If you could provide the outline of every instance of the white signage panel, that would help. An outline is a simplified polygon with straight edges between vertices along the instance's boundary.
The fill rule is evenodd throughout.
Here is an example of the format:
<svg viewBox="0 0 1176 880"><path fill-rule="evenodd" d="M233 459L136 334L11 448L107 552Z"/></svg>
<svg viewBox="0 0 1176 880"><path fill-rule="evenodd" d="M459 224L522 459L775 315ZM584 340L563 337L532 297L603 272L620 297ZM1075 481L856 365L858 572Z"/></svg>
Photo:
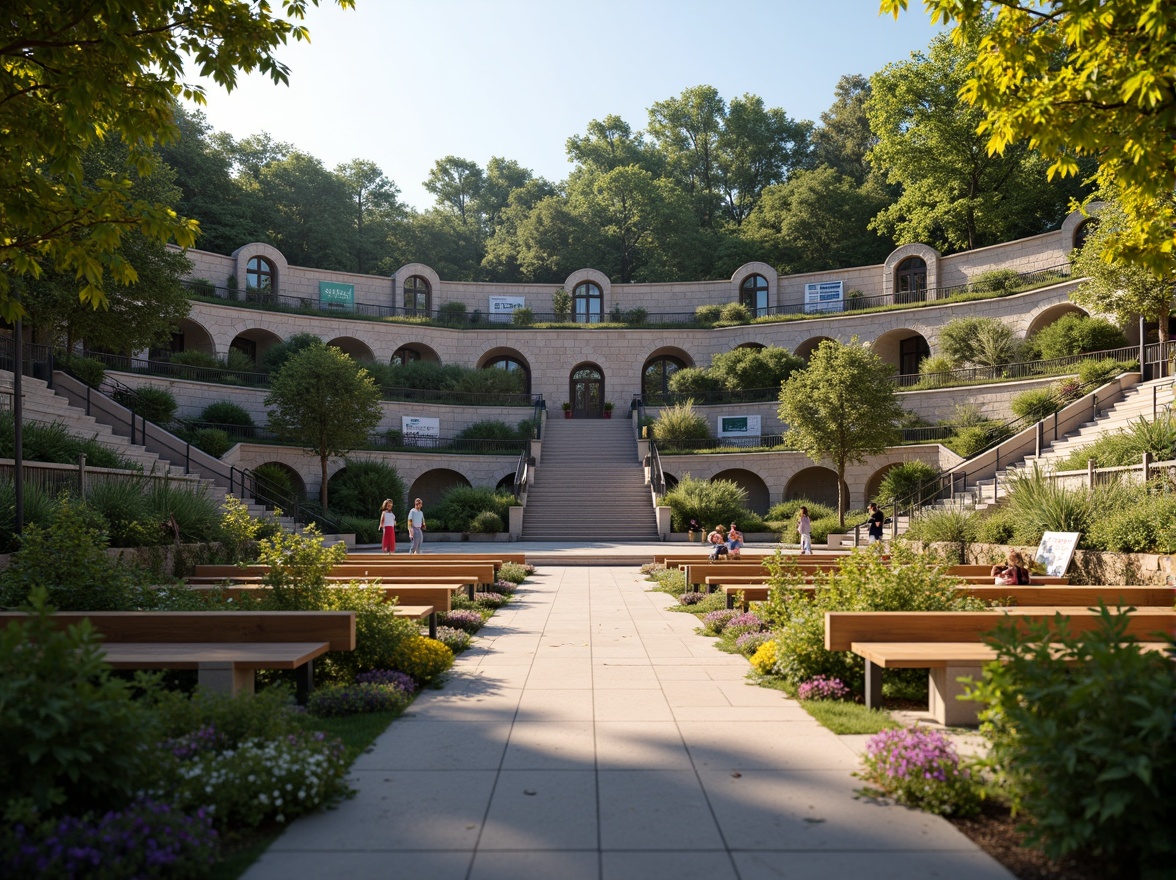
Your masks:
<svg viewBox="0 0 1176 880"><path fill-rule="evenodd" d="M839 312L844 311L843 281L827 282L810 283L805 285L804 313Z"/></svg>
<svg viewBox="0 0 1176 880"><path fill-rule="evenodd" d="M439 436L439 419L434 418L402 416L402 437L405 445L434 446Z"/></svg>
<svg viewBox="0 0 1176 880"><path fill-rule="evenodd" d="M508 323L512 322L514 310L525 306L525 297L520 295L489 296L489 318L490 322Z"/></svg>
<svg viewBox="0 0 1176 880"><path fill-rule="evenodd" d="M718 416L717 421L717 434L718 438L733 437L761 437L761 417L757 415L745 415L743 416Z"/></svg>

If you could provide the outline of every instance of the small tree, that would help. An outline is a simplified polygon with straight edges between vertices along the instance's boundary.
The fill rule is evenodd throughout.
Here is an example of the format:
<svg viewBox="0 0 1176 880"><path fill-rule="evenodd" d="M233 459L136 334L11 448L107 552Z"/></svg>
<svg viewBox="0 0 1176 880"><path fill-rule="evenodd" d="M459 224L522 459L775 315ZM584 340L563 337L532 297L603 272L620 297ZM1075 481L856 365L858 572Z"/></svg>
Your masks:
<svg viewBox="0 0 1176 880"><path fill-rule="evenodd" d="M381 417L379 389L365 369L340 350L320 343L311 345L290 357L274 377L265 404L270 408L269 427L283 440L295 442L319 457L321 468L320 502L325 512L328 508L328 461L331 456L343 456L364 442Z"/></svg>
<svg viewBox="0 0 1176 880"><path fill-rule="evenodd" d="M859 343L856 336L848 345L826 340L814 352L807 369L794 373L784 382L780 396L779 419L788 425L785 441L805 453L816 463L826 458L833 463L838 477L838 507L839 527L844 528L847 505L844 488L844 476L848 463L863 461L866 455L880 452L899 439L899 424L903 411L891 381L894 368Z"/></svg>

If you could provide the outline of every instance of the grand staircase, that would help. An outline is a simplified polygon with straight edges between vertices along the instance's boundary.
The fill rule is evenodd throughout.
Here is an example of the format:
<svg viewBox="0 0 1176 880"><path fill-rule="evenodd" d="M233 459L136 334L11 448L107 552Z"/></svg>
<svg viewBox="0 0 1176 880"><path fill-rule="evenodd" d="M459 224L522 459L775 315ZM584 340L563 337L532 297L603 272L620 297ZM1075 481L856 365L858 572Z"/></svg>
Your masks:
<svg viewBox="0 0 1176 880"><path fill-rule="evenodd" d="M1038 456L1030 455L1000 471L993 478L977 482L971 502L980 509L1003 500L1014 473L1030 471L1036 465L1042 472L1049 473L1058 470L1057 464L1073 453L1090 445L1103 435L1127 431L1131 422L1144 418L1151 421L1166 414L1173 400L1173 377L1168 377L1138 384L1096 418L1083 424L1076 430L1055 441Z"/></svg>
<svg viewBox="0 0 1176 880"><path fill-rule="evenodd" d="M623 419L554 419L547 420L544 430L541 459L528 492L523 522L522 541L578 541L647 542L659 540L650 490L645 483L643 466L636 458L636 446L631 422Z"/></svg>

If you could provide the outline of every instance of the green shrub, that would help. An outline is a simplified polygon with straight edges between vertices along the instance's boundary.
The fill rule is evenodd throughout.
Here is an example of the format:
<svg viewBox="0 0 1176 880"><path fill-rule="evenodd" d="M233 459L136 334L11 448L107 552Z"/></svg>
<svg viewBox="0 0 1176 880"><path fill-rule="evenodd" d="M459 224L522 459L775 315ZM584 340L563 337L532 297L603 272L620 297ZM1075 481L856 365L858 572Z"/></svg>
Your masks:
<svg viewBox="0 0 1176 880"><path fill-rule="evenodd" d="M729 303L722 307L720 315L719 323L728 324L745 324L750 322L751 318L751 312L743 303Z"/></svg>
<svg viewBox="0 0 1176 880"><path fill-rule="evenodd" d="M935 355L923 359L919 365L920 382L919 386L923 388L934 388L950 384L952 380L951 372L957 368L956 362L950 357L945 355Z"/></svg>
<svg viewBox="0 0 1176 880"><path fill-rule="evenodd" d="M379 461L352 459L347 459L344 468L333 475L328 482L329 499L332 513L343 515L376 518L384 500L389 497L393 500L394 510L403 512L406 490L403 481L394 467Z"/></svg>
<svg viewBox="0 0 1176 880"><path fill-rule="evenodd" d="M845 532L838 515L835 513L814 519L810 515L811 523L811 540L813 544L827 543L829 534L841 534ZM861 519L865 514L859 511L853 519ZM854 521L850 518L851 513L847 511L847 523Z"/></svg>
<svg viewBox="0 0 1176 880"><path fill-rule="evenodd" d="M715 324L720 320L722 313L722 306L716 304L700 305L695 309L694 318L696 323L703 326L709 326Z"/></svg>
<svg viewBox="0 0 1176 880"><path fill-rule="evenodd" d="M497 516L500 523L508 519L510 506L514 500L512 495L497 492L489 487L456 486L449 489L430 510L430 518L445 525L451 531L467 532L472 531L471 523L480 513L489 512Z"/></svg>
<svg viewBox="0 0 1176 880"><path fill-rule="evenodd" d="M625 311L623 317L624 323L631 326L641 326L646 324L648 320L648 313L646 309L638 307Z"/></svg>
<svg viewBox="0 0 1176 880"><path fill-rule="evenodd" d="M837 515L836 508L817 502L802 497L780 502L771 507L766 517L767 521L778 522L794 521L801 506L807 506L810 518L814 520L824 517Z"/></svg>
<svg viewBox="0 0 1176 880"><path fill-rule="evenodd" d="M355 533L357 543L364 544L379 544L382 540L382 536L378 521L370 517L362 517L346 515L338 518L338 523L342 533Z"/></svg>
<svg viewBox="0 0 1176 880"><path fill-rule="evenodd" d="M219 426L230 425L242 430L233 431L237 436L246 437L252 437L255 424L253 419L249 412L239 405L228 401L220 401L207 405L199 416L201 421Z"/></svg>
<svg viewBox="0 0 1176 880"><path fill-rule="evenodd" d="M1151 421L1142 416L1128 424L1127 433L1133 447L1139 457L1145 453L1152 455L1154 460L1165 461L1176 459L1176 419L1170 412Z"/></svg>
<svg viewBox="0 0 1176 880"><path fill-rule="evenodd" d="M311 333L297 333L285 341L269 346L261 356L260 368L267 372L276 372L292 356L307 348L320 344L324 341L316 335Z"/></svg>
<svg viewBox="0 0 1176 880"><path fill-rule="evenodd" d="M955 579L946 575L947 560L934 554L924 553L898 540L889 548L890 562L885 559L878 544L858 549L842 558L839 570L816 576L812 600L793 588L804 584L804 573L778 558L767 562L772 589L769 600L759 606L759 615L777 633L778 657L776 671L795 685L819 675L838 679L859 692L864 682L864 660L851 652L828 652L824 646L824 614L828 611L917 611L978 610L984 605L977 600L959 596L954 589Z"/></svg>
<svg viewBox="0 0 1176 880"><path fill-rule="evenodd" d="M1134 369L1138 369L1138 361L1118 361L1107 358L1102 359L1089 359L1081 361L1076 365L1076 371L1081 382L1088 388L1097 387L1102 385L1124 372Z"/></svg>
<svg viewBox="0 0 1176 880"><path fill-rule="evenodd" d="M219 536L221 515L219 502L213 499L204 485L161 481L152 481L146 488L144 496L149 522L168 524L173 516L179 528L181 540L191 542L207 542L215 540Z"/></svg>
<svg viewBox="0 0 1176 880"><path fill-rule="evenodd" d="M944 509L926 508L916 514L910 525L906 534L908 538L930 543L942 542L965 545L976 541L976 529L973 512L951 508Z"/></svg>
<svg viewBox="0 0 1176 880"><path fill-rule="evenodd" d="M992 744L987 763L1010 793L1017 809L1032 817L1027 840L1054 859L1072 853L1090 852L1120 866L1122 877L1168 877L1176 854L1176 839L1171 832L1171 785L1176 776L1176 667L1163 652L1145 651L1123 635L1127 617L1103 611L1098 629L1078 636L1064 628L1035 625L1023 636L1012 626L1001 627L994 641L1002 662L986 665L983 680L972 687L971 696L988 706L981 712L982 729Z"/></svg>
<svg viewBox="0 0 1176 880"><path fill-rule="evenodd" d="M659 443L669 448L687 444L691 441L710 438L710 433L706 418L694 409L693 399L686 402L662 408L652 427L653 438Z"/></svg>
<svg viewBox="0 0 1176 880"><path fill-rule="evenodd" d="M1096 488L1092 494L1093 512L1086 541L1089 547L1112 552L1169 554L1176 551L1176 497L1162 481L1153 481L1149 484L1114 485Z"/></svg>
<svg viewBox="0 0 1176 880"><path fill-rule="evenodd" d="M683 475L678 484L664 496L663 503L671 508L672 531L685 531L691 519L696 519L707 532L717 524L726 525L744 515L747 496L746 490L732 481L724 480L711 481L692 478L688 473Z"/></svg>
<svg viewBox="0 0 1176 880"><path fill-rule="evenodd" d="M93 388L98 388L102 383L105 377L105 365L100 360L84 357L71 357L67 363L68 370L87 385Z"/></svg>
<svg viewBox="0 0 1176 880"><path fill-rule="evenodd" d="M45 423L29 422L23 425L23 453L26 461L38 461L62 464L77 464L80 453L86 455L88 465L95 467L105 467L130 470L139 468L104 446L93 438L84 438L71 434L65 425L59 422ZM14 416L11 410L0 410L0 457L15 458L15 429Z"/></svg>
<svg viewBox="0 0 1176 880"><path fill-rule="evenodd" d="M504 563L499 571L499 579L515 584L520 584L525 580L529 573L526 566L516 563Z"/></svg>
<svg viewBox="0 0 1176 880"><path fill-rule="evenodd" d="M1040 330L1032 336L1033 345L1041 358L1046 359L1063 358L1085 353L1126 347L1128 343L1120 329L1105 319L1072 313L1063 316L1056 321Z"/></svg>
<svg viewBox="0 0 1176 880"><path fill-rule="evenodd" d="M718 386L729 391L743 391L763 389L771 389L773 398L778 396L781 385L794 372L806 367L805 361L780 346L766 346L762 348L738 347L726 352L715 353L705 373L714 380Z"/></svg>
<svg viewBox="0 0 1176 880"><path fill-rule="evenodd" d="M163 543L165 536L162 527L165 521L156 519L147 502L145 484L139 479L129 480L107 480L95 481L88 486L85 500L88 507L105 521L107 534L112 547L148 546Z"/></svg>
<svg viewBox="0 0 1176 880"><path fill-rule="evenodd" d="M52 815L80 815L90 810L105 811L123 806L151 780L158 732L154 714L133 699L129 682L112 677L102 658L101 643L88 621L68 630L58 630L49 617L53 609L44 586L36 586L29 597L29 617L0 631L0 777L3 781L3 816L6 823L28 822ZM149 679L139 677L139 689L150 689Z"/></svg>
<svg viewBox="0 0 1176 880"><path fill-rule="evenodd" d="M974 520L975 534L975 541L979 543L1000 544L1009 544L1013 542L1015 531L1014 513L1005 506L1000 506L983 512L976 515Z"/></svg>
<svg viewBox="0 0 1176 880"><path fill-rule="evenodd" d="M939 473L937 469L919 460L914 460L895 465L885 473L877 491L876 501L883 506L893 505L897 501L906 504L922 504L936 496L939 486L938 479Z"/></svg>
<svg viewBox="0 0 1176 880"><path fill-rule="evenodd" d="M136 389L117 389L112 395L113 399L147 420L161 426L168 426L174 417L177 407L176 399L170 392L164 389L147 386Z"/></svg>
<svg viewBox="0 0 1176 880"><path fill-rule="evenodd" d="M993 423L983 425L968 426L957 430L954 436L945 441L943 445L965 458L969 458L983 451L993 444L1009 435L1009 430L1004 426Z"/></svg>
<svg viewBox="0 0 1176 880"><path fill-rule="evenodd" d="M513 325L519 327L530 327L534 322L534 310L526 306L513 309L511 317Z"/></svg>
<svg viewBox="0 0 1176 880"><path fill-rule="evenodd" d="M1010 400L1010 408L1020 418L1036 422L1042 420L1060 409L1060 403L1056 398L1053 390L1047 387L1027 390L1017 394Z"/></svg>
<svg viewBox="0 0 1176 880"><path fill-rule="evenodd" d="M262 539L258 543L257 562L268 567L262 582L273 590L272 604L279 610L320 610L328 608L326 578L332 568L341 563L348 553L342 541L329 547L324 545L322 535L313 524L296 533L281 530L271 537Z"/></svg>
<svg viewBox="0 0 1176 880"><path fill-rule="evenodd" d="M195 447L216 458L220 458L228 452L237 442L224 430L220 428L200 427L187 432L187 440Z"/></svg>
<svg viewBox="0 0 1176 880"><path fill-rule="evenodd" d="M979 274L971 283L973 291L999 293L1018 289L1022 284L1019 273L1013 269L994 269Z"/></svg>
<svg viewBox="0 0 1176 880"><path fill-rule="evenodd" d="M552 303L554 318L556 322L562 322L567 321L570 315L572 306L572 296L565 290L561 288L554 291L552 297Z"/></svg>
<svg viewBox="0 0 1176 880"><path fill-rule="evenodd" d="M994 366L1010 362L1017 354L1017 344L1011 329L999 319L987 317L966 317L954 319L945 325L940 334L939 341L943 354L952 359L957 365Z"/></svg>
<svg viewBox="0 0 1176 880"><path fill-rule="evenodd" d="M503 519L497 513L487 510L479 513L470 521L469 531L473 533L492 534L501 533L504 529Z"/></svg>
<svg viewBox="0 0 1176 880"><path fill-rule="evenodd" d="M356 647L354 651L329 652L321 664L324 681L352 682L357 674L377 669L402 668L394 665L407 642L418 637L417 625L413 621L395 616L395 604L385 601L383 588L366 584L352 583L346 586L333 587L325 592L321 606L323 610L352 611L356 612Z"/></svg>
<svg viewBox="0 0 1176 880"><path fill-rule="evenodd" d="M265 500L294 499L297 495L292 475L286 468L275 463L266 462L252 469L258 483L258 488L257 492L259 500Z"/></svg>
<svg viewBox="0 0 1176 880"><path fill-rule="evenodd" d="M526 376L521 370L507 370L495 368L461 370L455 376L449 389L466 396L464 400L469 401L469 395L485 395L489 396L508 395L523 395L526 391Z"/></svg>
<svg viewBox="0 0 1176 880"><path fill-rule="evenodd" d="M209 369L220 369L224 366L213 354L195 350L184 351L172 353L168 358L168 362L173 365L194 367L192 371L177 371L178 376L195 378L200 375L200 370Z"/></svg>
<svg viewBox="0 0 1176 880"><path fill-rule="evenodd" d="M15 533L15 513L16 509L15 486L10 478L0 479L0 553L12 553L20 547L20 539ZM54 498L34 483L26 483L24 487L24 527L35 525L42 528L48 525L54 515L56 507Z"/></svg>
<svg viewBox="0 0 1176 880"><path fill-rule="evenodd" d="M668 387L671 392L677 395L690 395L706 399L722 389L722 378L708 369L697 367L688 367L676 370L670 377Z"/></svg>
<svg viewBox="0 0 1176 880"><path fill-rule="evenodd" d="M467 308L465 303L458 301L450 301L442 304L438 310L437 318L439 323L443 325L452 327L461 326L467 323Z"/></svg>
<svg viewBox="0 0 1176 880"><path fill-rule="evenodd" d="M515 441L526 438L521 436L518 430L499 420L483 420L467 426L457 433L456 439ZM531 422L524 422L530 427Z"/></svg>

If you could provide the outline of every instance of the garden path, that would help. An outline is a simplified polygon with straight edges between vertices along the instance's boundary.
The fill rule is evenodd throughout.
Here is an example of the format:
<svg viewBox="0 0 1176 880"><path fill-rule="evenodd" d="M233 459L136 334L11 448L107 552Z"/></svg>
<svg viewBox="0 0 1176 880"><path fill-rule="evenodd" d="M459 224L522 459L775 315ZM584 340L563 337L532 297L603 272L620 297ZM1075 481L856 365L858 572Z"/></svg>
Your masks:
<svg viewBox="0 0 1176 880"><path fill-rule="evenodd" d="M696 634L693 616L667 611L673 597L651 591L635 566L583 565L578 566L543 564L458 659L445 689L424 692L352 767L357 796L331 811L297 820L244 875L247 880L415 877L443 880L544 878L606 880L821 878L951 878L955 880L1006 880L1012 876L942 818L856 796L859 742L835 736L780 692L746 684L747 660L716 651L711 640Z"/></svg>

